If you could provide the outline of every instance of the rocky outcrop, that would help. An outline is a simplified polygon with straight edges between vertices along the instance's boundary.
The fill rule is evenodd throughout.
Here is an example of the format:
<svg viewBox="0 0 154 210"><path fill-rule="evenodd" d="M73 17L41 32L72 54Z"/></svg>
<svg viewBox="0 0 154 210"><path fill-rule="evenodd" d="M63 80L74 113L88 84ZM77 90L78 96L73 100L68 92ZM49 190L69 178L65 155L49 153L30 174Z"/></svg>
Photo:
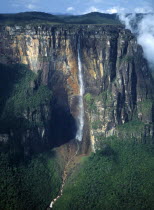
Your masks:
<svg viewBox="0 0 154 210"><path fill-rule="evenodd" d="M154 120L153 111L153 80L146 61L143 57L143 52L141 47L137 44L136 39L129 30L125 30L122 26L76 25L31 26L28 25L24 27L18 26L5 27L1 26L0 31L1 48L0 49L0 62L4 64L24 64L37 74L41 69L41 83L48 86L53 94L51 104L51 118L50 116L51 127L47 128L52 131L47 138L55 144L59 145L71 139L75 136L76 128L75 120L78 113L77 107L79 90L77 56L77 43L80 38L81 50L81 58L82 62L85 88L85 123L83 147L86 149L90 137L92 146L101 136L120 135L119 126L126 124L132 121L144 127L144 134L138 136L147 136L153 138L154 136L153 124Z"/></svg>

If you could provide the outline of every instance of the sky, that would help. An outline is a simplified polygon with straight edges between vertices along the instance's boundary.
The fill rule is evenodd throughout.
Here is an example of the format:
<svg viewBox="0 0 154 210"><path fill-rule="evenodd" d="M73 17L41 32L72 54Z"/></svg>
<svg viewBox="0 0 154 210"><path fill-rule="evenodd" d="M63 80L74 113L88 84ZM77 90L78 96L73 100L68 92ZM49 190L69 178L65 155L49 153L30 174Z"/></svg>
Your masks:
<svg viewBox="0 0 154 210"><path fill-rule="evenodd" d="M67 14L65 13L76 14L83 14L91 12L95 12L95 11L107 13L128 12L140 12L144 13L149 12L153 12L154 10L154 0L73 0L22 0L2 0L3 2L1 5L0 9L0 13L14 13L28 11L38 11L50 13L54 14L56 13L60 13Z"/></svg>

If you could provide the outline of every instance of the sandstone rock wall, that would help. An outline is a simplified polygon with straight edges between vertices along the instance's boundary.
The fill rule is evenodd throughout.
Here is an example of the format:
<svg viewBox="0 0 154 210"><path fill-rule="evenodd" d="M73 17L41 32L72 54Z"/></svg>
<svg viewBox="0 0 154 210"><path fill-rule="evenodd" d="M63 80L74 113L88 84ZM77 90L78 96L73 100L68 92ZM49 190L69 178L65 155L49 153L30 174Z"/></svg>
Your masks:
<svg viewBox="0 0 154 210"><path fill-rule="evenodd" d="M52 109L54 118L51 117L53 133L55 128L54 125L55 119L60 118L57 124L61 122L61 127L58 131L65 130L65 126L62 129L62 124L66 124L68 114L72 118L66 127L75 130L75 125L74 120L77 115L77 97L79 93L77 53L77 44L78 38L80 38L81 50L81 58L82 62L85 88L85 124L84 147L88 143L90 134L91 143L93 146L100 136L120 135L117 126L125 124L131 121L141 123L144 129L144 134L139 136L154 136L153 124L154 120L153 91L153 80L146 61L143 57L143 52L141 47L137 44L136 39L129 30L125 30L122 26L76 25L31 26L25 26L27 27L17 26L0 27L0 62L9 64L20 63L27 65L30 69L36 73L40 70L42 71L41 82L49 87L53 93ZM59 136L59 142L62 143L62 137L63 136ZM56 138L56 132L53 136Z"/></svg>

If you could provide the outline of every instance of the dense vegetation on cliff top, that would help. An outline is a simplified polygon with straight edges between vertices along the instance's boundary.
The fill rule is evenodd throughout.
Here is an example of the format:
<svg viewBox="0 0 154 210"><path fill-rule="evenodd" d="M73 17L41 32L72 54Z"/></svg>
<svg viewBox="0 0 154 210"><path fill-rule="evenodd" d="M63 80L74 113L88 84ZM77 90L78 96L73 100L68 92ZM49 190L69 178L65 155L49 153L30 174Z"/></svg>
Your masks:
<svg viewBox="0 0 154 210"><path fill-rule="evenodd" d="M1 25L6 24L6 25L15 24L36 24L38 23L43 24L115 24L121 24L116 15L117 14L105 14L97 12L95 12L83 15L54 15L46 13L40 12L23 12L25 13L11 14L0 14L0 23Z"/></svg>
<svg viewBox="0 0 154 210"><path fill-rule="evenodd" d="M153 151L153 147L150 145L146 145L140 144L134 141L123 141L115 138L111 138L102 144L101 149L96 152L96 154L91 154L90 157L84 159L82 164L78 166L73 174L68 180L65 186L63 196L55 203L54 208L59 210L63 209L69 210L86 209L90 210L95 209L99 210L102 209L113 209L117 210L122 209L133 209L137 210L146 209L152 210L154 207L153 199L154 195L153 188L154 180L152 171L154 170L153 162L154 160Z"/></svg>

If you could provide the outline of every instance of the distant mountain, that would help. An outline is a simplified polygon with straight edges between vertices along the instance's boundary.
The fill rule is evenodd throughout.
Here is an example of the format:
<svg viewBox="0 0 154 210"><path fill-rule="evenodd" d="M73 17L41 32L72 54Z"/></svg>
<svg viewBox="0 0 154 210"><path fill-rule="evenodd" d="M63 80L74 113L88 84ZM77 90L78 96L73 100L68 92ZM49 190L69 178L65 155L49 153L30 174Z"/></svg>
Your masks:
<svg viewBox="0 0 154 210"><path fill-rule="evenodd" d="M34 11L32 12L25 12L13 14L0 14L0 24L2 25L6 24L4 25L25 24L98 24L117 25L121 24L121 23L117 14L109 14L96 12L92 12L87 14L82 15L62 14L51 14L42 12L38 12ZM143 14L139 13L136 16L136 20L137 22L141 20L147 14ZM131 14L126 14L129 15Z"/></svg>
<svg viewBox="0 0 154 210"><path fill-rule="evenodd" d="M55 15L50 14L42 12L22 12L24 13L10 14L0 14L0 24L10 24L21 23L25 23L42 22L42 23L45 22L57 23L61 23L63 22L62 19L60 19Z"/></svg>
<svg viewBox="0 0 154 210"><path fill-rule="evenodd" d="M66 14L62 15L63 14L58 15L54 15L42 12L22 12L24 13L10 14L0 14L0 24L17 24L36 23L43 23L48 24L46 23L52 24L50 23L59 24L103 24L120 24L120 22L116 14L105 14L97 12L93 12L88 14L82 15L70 15Z"/></svg>

